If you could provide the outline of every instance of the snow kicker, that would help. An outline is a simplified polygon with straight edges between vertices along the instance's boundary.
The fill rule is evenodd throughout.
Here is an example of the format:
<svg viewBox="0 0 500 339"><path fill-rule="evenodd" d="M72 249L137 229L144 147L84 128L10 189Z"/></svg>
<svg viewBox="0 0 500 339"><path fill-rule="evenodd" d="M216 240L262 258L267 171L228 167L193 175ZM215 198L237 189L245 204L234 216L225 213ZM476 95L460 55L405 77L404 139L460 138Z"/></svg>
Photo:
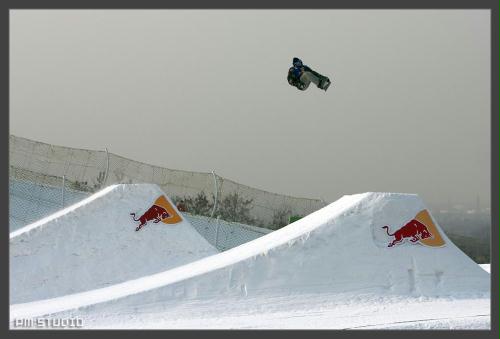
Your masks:
<svg viewBox="0 0 500 339"><path fill-rule="evenodd" d="M205 300L229 298L260 298L325 292L329 294L360 293L378 295L435 296L464 296L490 293L490 276L455 246L446 236L417 195L389 193L366 193L347 196L281 229L224 252L156 273L120 283L66 296L32 302L11 304L10 319L48 315L85 316L86 312L108 313L132 311L146 305L173 305L192 300ZM70 217L51 226L68 229L65 237L58 238L71 246L76 240L70 236L75 229L92 222L83 223L83 216L74 220ZM131 191L120 186L116 188L122 195L119 201L127 206L115 210L116 205L108 205L105 215L113 214L114 219L139 202L127 203ZM107 231L103 243L116 242L113 248L121 248L120 233L130 233L129 226ZM154 241L153 237L145 239L149 226L142 230L133 235L145 235L139 242ZM143 247L151 247L150 254L158 250L157 244L149 243ZM19 245L17 252L37 250ZM84 243L90 232L85 231L78 243ZM10 264L22 270L23 263L19 261ZM197 238L197 244L191 244L189 248L199 248L201 241ZM148 197L133 193L138 199ZM177 230L176 237L186 236ZM106 225L99 225L98 229L106 229ZM64 267L71 273L70 264Z"/></svg>
<svg viewBox="0 0 500 339"><path fill-rule="evenodd" d="M70 207L10 234L10 297L11 303L25 302L56 297L86 291L127 281L170 269L218 252L185 220L157 185L117 185L111 186ZM152 207L164 208L166 214L164 219L148 218L147 213ZM134 232L139 223L129 213L140 215L143 229L139 232Z"/></svg>

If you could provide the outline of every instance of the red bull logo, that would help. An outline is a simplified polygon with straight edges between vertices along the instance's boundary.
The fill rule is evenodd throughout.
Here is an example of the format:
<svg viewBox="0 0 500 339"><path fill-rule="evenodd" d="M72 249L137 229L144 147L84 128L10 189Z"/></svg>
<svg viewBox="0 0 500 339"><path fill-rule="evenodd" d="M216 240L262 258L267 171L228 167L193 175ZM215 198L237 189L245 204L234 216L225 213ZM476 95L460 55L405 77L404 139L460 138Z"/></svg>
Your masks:
<svg viewBox="0 0 500 339"><path fill-rule="evenodd" d="M147 224L148 221L153 221L154 224L161 222L168 224L174 224L182 221L181 217L167 199L163 195L158 198L150 208L142 215L136 220L136 213L130 213L134 221L140 222L140 224L136 227L136 231L138 231Z"/></svg>
<svg viewBox="0 0 500 339"><path fill-rule="evenodd" d="M436 247L444 246L445 243L431 217L427 210L422 210L411 220L393 233L389 233L389 226L384 226L381 228L386 230L387 235L395 238L388 244L388 248L404 242L407 238L412 244L419 243L427 246Z"/></svg>
<svg viewBox="0 0 500 339"><path fill-rule="evenodd" d="M398 243L402 242L404 239L409 238L410 242L414 243L422 239L430 238L434 236L429 232L426 226L417 220L413 219L402 227L392 234L389 233L389 227L385 226L381 227L386 230L387 234L395 237L393 241L387 247L391 247Z"/></svg>

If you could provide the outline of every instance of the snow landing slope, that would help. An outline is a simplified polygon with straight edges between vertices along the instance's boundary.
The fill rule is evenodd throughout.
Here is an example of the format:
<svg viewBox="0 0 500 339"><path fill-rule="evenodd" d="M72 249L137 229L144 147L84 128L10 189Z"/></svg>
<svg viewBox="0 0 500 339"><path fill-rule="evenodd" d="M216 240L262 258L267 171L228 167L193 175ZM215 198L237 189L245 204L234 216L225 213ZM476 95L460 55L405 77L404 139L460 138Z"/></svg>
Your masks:
<svg viewBox="0 0 500 339"><path fill-rule="evenodd" d="M95 317L99 314L131 314L153 305L169 309L177 305L185 305L195 302L221 301L225 298L235 300L265 300L311 295L371 294L376 295L423 296L489 296L490 276L455 246L445 235L428 213L421 213L427 210L417 195L382 193L366 193L344 197L324 208L288 226L230 250L160 273L96 290L53 299L10 306L10 320L45 315ZM421 240L413 243L406 239L393 247L387 246L395 237L388 236L382 226L389 225L391 234L415 218L425 222L434 235L426 245Z"/></svg>
<svg viewBox="0 0 500 339"><path fill-rule="evenodd" d="M78 292L87 291L164 271L218 252L180 215L173 204L165 197L164 202L170 205L178 219L172 224L148 222L139 232L134 232L138 223L133 220L130 213L137 213L136 219L152 206L157 198L166 195L158 186L146 184L134 184L130 185L113 185L80 202L39 221L11 233L10 238L10 304L57 297Z"/></svg>

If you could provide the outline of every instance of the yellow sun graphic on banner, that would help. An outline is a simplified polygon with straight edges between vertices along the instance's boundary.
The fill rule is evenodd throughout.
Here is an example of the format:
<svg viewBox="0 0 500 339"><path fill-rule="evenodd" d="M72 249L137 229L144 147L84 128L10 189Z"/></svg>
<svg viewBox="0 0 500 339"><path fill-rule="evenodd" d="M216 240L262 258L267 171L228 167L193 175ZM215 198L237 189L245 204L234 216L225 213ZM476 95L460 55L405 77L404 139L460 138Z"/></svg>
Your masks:
<svg viewBox="0 0 500 339"><path fill-rule="evenodd" d="M427 210L423 210L418 213L414 219L420 222L426 226L429 231L433 236L429 238L420 239L420 243L421 243L427 246L436 247L440 247L445 245L445 241L440 234L429 213Z"/></svg>
<svg viewBox="0 0 500 339"><path fill-rule="evenodd" d="M162 219L161 221L166 224L173 224L178 223L182 221L182 217L180 216L172 205L166 198L163 194L153 203L156 205L162 207L168 212L169 216L169 217Z"/></svg>

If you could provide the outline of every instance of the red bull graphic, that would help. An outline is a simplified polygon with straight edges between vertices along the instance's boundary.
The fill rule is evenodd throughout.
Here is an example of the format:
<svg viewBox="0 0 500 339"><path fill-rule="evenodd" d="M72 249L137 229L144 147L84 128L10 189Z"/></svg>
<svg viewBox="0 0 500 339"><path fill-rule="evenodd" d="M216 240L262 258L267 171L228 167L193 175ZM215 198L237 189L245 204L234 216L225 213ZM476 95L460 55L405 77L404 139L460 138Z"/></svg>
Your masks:
<svg viewBox="0 0 500 339"><path fill-rule="evenodd" d="M389 227L385 226L381 227L386 230L386 231L389 236L393 236L396 238L390 243L389 243L388 247L391 247L407 238L410 238L410 242L414 243L420 240L420 239L424 239L429 238L433 236L428 230L426 226L417 220L413 219L402 227L392 234L389 233Z"/></svg>
<svg viewBox="0 0 500 339"><path fill-rule="evenodd" d="M445 243L431 217L427 210L422 210L411 220L393 233L389 233L389 226L383 226L382 229L385 229L388 236L395 237L388 245L388 247L392 247L397 244L403 243L405 239L409 239L410 243L419 243L427 246L436 247L444 246Z"/></svg>
<svg viewBox="0 0 500 339"><path fill-rule="evenodd" d="M167 224L174 224L182 221L181 217L166 198L162 194L154 203L143 215L136 219L136 213L130 213L134 221L138 221L141 223L136 227L136 231L138 231L147 224L148 221L153 221L153 223L159 223L160 221Z"/></svg>

